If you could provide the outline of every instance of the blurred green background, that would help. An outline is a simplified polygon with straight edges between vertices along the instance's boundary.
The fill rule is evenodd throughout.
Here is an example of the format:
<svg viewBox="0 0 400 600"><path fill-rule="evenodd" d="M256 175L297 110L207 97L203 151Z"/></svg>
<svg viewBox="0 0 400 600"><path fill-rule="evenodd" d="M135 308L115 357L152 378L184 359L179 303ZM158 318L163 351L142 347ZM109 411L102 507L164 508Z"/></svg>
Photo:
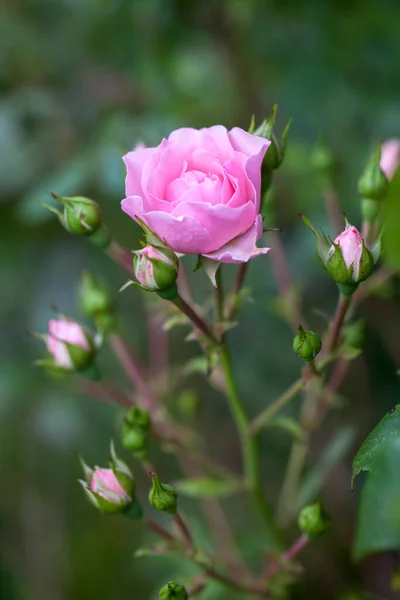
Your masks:
<svg viewBox="0 0 400 600"><path fill-rule="evenodd" d="M52 379L31 364L44 350L27 336L24 330L44 331L54 303L67 314L81 319L76 303L76 286L83 267L107 277L117 291L127 277L91 244L67 234L38 202L48 200L50 191L63 195L85 194L99 201L110 229L120 243L137 248L138 229L118 208L124 193L124 170L120 157L140 141L154 146L175 127L215 125L248 127L253 112L259 121L275 102L279 105L278 130L293 116L287 158L276 179L277 222L296 284L304 294L304 308L314 329L321 331L336 300L336 292L314 256L314 238L296 216L301 211L329 231L323 198L323 183L313 174L309 151L322 135L340 159L336 185L343 209L356 226L360 221L356 187L358 175L375 142L400 135L400 8L398 0L279 1L93 0L5 0L0 9L1 100L0 105L0 187L1 211L0 264L2 284L0 311L2 323L0 381L0 538L1 542L0 595L5 600L156 599L159 587L173 577L185 580L190 572L181 560L133 559L133 551L149 542L141 525L118 517L105 519L87 504L76 481L81 474L74 451L80 449L89 463L105 463L110 437L118 435L119 410L78 393L76 382ZM362 588L379 600L391 598L388 579L397 557L384 554L353 565L350 556L357 500L350 492L351 460L361 440L398 397L396 370L400 365L398 291L395 285L386 298L370 298L359 311L367 318L366 353L354 363L343 388L343 407L329 418L315 440L309 464L317 464L324 447L335 442L341 461L330 470L321 494L334 521L333 529L304 554L305 575L292 592L292 598L357 598L349 593ZM243 308L240 327L231 334L238 378L250 415L255 415L297 378L301 364L291 353L292 332L276 311L276 292L269 255L251 263L249 278L256 302ZM209 453L237 470L241 468L236 436L222 397L195 375L183 383L200 397L199 427L207 438ZM245 499L237 495L222 505L236 527L238 542L254 566L260 566L260 530ZM263 435L264 486L274 500L291 442L287 433L272 431ZM146 322L140 295L130 290L119 298L125 329L133 345L146 358ZM177 367L199 351L195 344L183 344L184 330L177 328L170 334L170 362ZM188 500L181 505L203 544L211 548L195 503ZM128 391L130 387L112 356L105 351L101 363L107 375ZM167 480L181 474L174 458L163 459L155 447L151 454ZM203 595L206 600L237 597L220 586L213 586ZM200 273L190 276L200 299L207 285ZM135 464L142 499L148 485Z"/></svg>

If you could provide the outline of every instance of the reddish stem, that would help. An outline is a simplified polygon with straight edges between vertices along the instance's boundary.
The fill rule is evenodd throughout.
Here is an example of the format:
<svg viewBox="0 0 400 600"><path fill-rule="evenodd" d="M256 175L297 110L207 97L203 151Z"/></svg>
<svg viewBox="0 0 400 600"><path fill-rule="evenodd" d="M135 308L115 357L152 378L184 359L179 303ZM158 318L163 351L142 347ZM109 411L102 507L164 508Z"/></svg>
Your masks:
<svg viewBox="0 0 400 600"><path fill-rule="evenodd" d="M177 513L174 517L174 521L178 528L181 534L186 546L189 551L193 548L193 541L192 536L188 527L186 523L183 519L179 513Z"/></svg>

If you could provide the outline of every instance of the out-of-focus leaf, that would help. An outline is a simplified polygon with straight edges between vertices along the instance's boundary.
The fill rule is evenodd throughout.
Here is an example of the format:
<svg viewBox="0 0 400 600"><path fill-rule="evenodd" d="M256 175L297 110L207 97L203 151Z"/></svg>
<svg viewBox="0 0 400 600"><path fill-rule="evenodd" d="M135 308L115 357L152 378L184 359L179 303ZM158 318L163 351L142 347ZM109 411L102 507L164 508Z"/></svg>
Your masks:
<svg viewBox="0 0 400 600"><path fill-rule="evenodd" d="M382 241L383 243L383 260L391 267L400 270L400 187L400 169L398 169L390 184L388 196L384 204L384 212L383 225L384 233Z"/></svg>
<svg viewBox="0 0 400 600"><path fill-rule="evenodd" d="M245 486L243 482L235 479L220 479L209 477L199 477L195 478L177 481L174 485L180 494L193 498L209 498L226 497L243 490Z"/></svg>
<svg viewBox="0 0 400 600"><path fill-rule="evenodd" d="M387 413L370 433L364 441L357 453L353 462L352 479L352 485L356 476L362 471L367 471L371 470L376 454L390 441L394 438L400 438L400 404Z"/></svg>
<svg viewBox="0 0 400 600"><path fill-rule="evenodd" d="M299 491L297 507L299 509L317 497L325 482L327 474L340 462L349 450L354 441L356 432L355 427L348 426L341 429L334 437L324 450L318 460L304 480Z"/></svg>
<svg viewBox="0 0 400 600"><path fill-rule="evenodd" d="M382 551L400 549L400 479L399 475L400 453L400 439L390 439L377 453L373 462L373 470L369 474L362 492L359 510L357 528L353 551L354 558L358 560L369 554Z"/></svg>

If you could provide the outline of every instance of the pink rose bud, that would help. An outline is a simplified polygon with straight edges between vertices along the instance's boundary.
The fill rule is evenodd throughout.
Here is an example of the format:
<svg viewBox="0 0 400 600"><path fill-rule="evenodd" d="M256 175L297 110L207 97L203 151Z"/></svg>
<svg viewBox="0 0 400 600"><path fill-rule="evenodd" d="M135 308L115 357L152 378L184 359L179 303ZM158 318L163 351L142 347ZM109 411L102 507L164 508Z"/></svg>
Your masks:
<svg viewBox="0 0 400 600"><path fill-rule="evenodd" d="M388 180L391 180L398 167L400 163L400 140L396 139L390 139L383 144L381 153L380 166L381 169L385 174Z"/></svg>
<svg viewBox="0 0 400 600"><path fill-rule="evenodd" d="M111 455L110 468L103 468L96 466L93 470L80 458L85 476L85 480L79 480L88 498L93 505L102 512L106 514L113 514L125 512L130 509L135 505L137 518L141 515L140 506L135 498L135 484L133 476L127 465L116 456L113 446L111 444Z"/></svg>
<svg viewBox="0 0 400 600"><path fill-rule="evenodd" d="M379 258L381 249L380 238L370 246L367 246L358 229L346 222L346 229L339 235L338 235L332 244L325 234L319 232L309 220L303 215L301 215L305 223L313 232L316 237L317 243L317 254L322 264L326 268L333 279L338 283L342 293L346 295L351 295L355 290L359 283L366 279L372 272L374 266Z"/></svg>
<svg viewBox="0 0 400 600"><path fill-rule="evenodd" d="M356 227L347 224L346 229L336 237L329 251L326 267L330 275L338 283L345 284L359 283L367 278L372 272L374 265L374 259L373 255Z"/></svg>
<svg viewBox="0 0 400 600"><path fill-rule="evenodd" d="M47 348L52 357L56 367L67 370L82 370L88 367L92 362L95 351L92 336L82 326L75 322L66 319L56 320L49 320L48 331L46 338Z"/></svg>
<svg viewBox="0 0 400 600"><path fill-rule="evenodd" d="M126 185L126 197L122 202L122 210L140 224L144 223L171 250L177 253L201 255L214 261L229 263L242 263L267 252L269 248L257 248L256 243L263 231L260 207L261 165L271 141L237 128L228 131L225 127L219 125L202 129L183 128L174 131L155 148L147 148L131 151L124 158L127 170Z"/></svg>
<svg viewBox="0 0 400 600"><path fill-rule="evenodd" d="M149 291L164 291L176 286L176 280L178 275L179 265L178 259L174 252L162 246L156 247L150 245L141 250L136 252L133 263L134 274L141 287Z"/></svg>

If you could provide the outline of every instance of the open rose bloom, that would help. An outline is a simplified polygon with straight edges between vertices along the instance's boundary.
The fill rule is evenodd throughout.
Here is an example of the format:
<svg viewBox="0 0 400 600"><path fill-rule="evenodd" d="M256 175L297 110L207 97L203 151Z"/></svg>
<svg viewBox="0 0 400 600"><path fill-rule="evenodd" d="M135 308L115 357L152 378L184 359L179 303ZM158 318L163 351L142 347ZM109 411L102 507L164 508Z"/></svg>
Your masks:
<svg viewBox="0 0 400 600"><path fill-rule="evenodd" d="M250 134L239 128L227 131L225 127L219 125L199 130L184 128L174 131L155 148L135 149L124 157L127 170L126 185L126 197L122 202L122 210L135 220L138 216L172 251L184 254L198 254L222 263L240 263L267 252L269 248L257 248L256 243L262 234L262 219L260 213L261 164L270 142L263 138Z"/></svg>

